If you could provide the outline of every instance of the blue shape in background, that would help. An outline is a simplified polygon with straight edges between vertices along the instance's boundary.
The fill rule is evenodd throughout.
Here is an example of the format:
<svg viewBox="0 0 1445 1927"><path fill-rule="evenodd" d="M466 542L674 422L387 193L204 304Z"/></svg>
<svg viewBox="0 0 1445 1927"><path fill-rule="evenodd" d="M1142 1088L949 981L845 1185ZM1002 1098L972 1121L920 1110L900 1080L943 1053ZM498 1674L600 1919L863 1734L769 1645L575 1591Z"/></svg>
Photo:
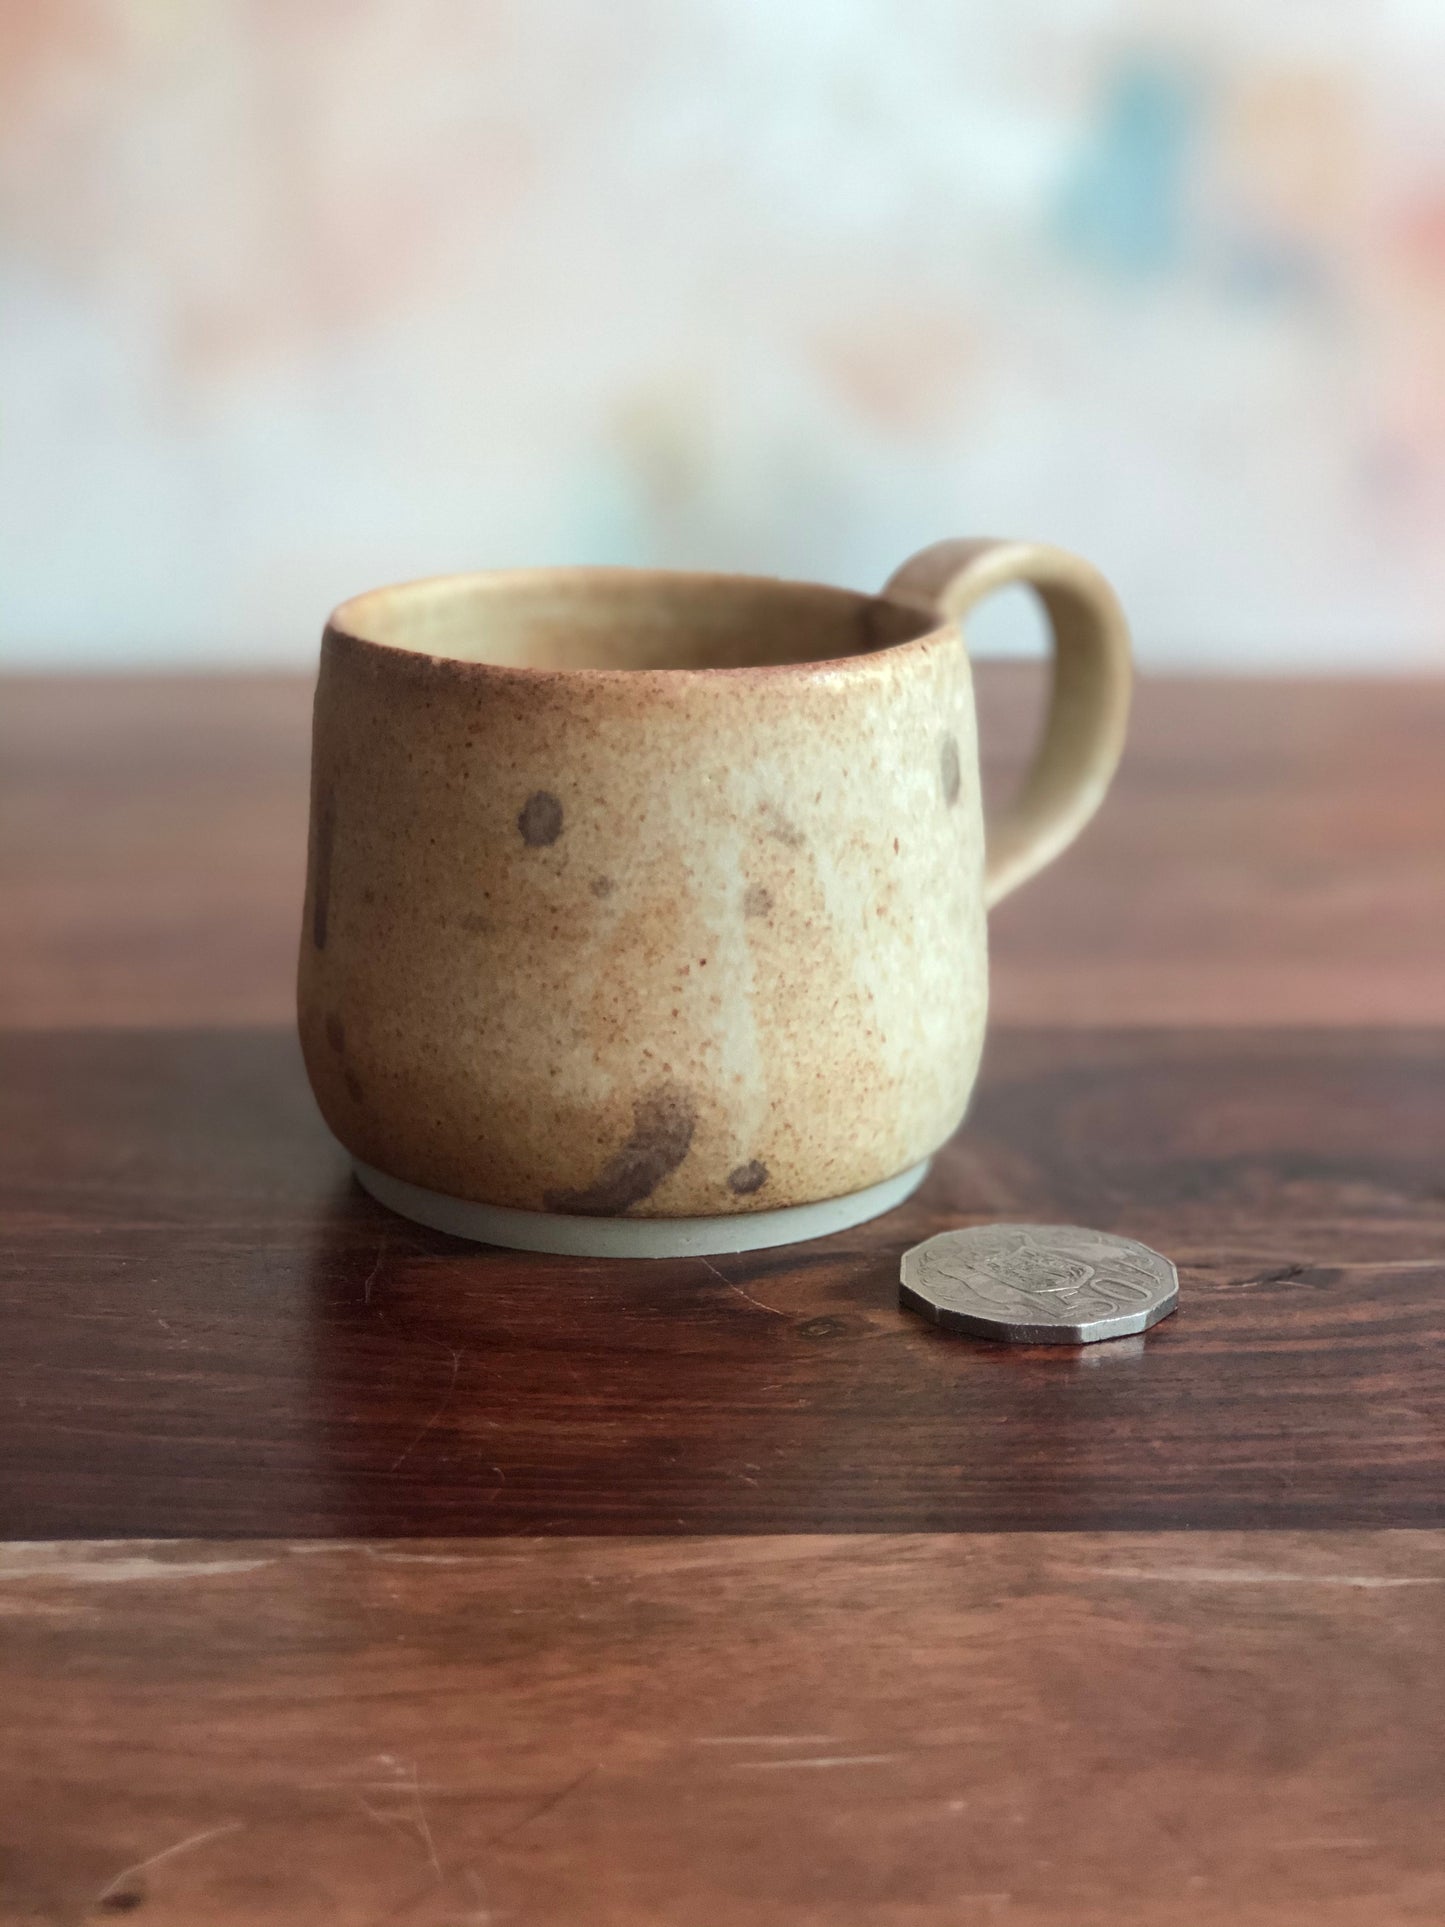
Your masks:
<svg viewBox="0 0 1445 1927"><path fill-rule="evenodd" d="M1147 276L1172 269L1186 250L1186 184L1201 117L1201 90L1197 76L1179 63L1136 53L1123 60L1107 80L1096 125L1060 198L1052 228L1063 251L1123 276Z"/></svg>

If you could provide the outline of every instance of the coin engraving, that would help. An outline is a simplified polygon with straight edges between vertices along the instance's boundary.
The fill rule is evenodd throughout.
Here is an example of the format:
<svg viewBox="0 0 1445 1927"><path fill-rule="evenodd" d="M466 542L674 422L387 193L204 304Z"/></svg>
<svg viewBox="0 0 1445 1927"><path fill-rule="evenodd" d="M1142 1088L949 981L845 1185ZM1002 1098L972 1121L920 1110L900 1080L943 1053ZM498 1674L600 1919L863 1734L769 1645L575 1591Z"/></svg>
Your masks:
<svg viewBox="0 0 1445 1927"><path fill-rule="evenodd" d="M994 1225L940 1234L904 1254L901 1272L901 1302L944 1326L1019 1343L1083 1343L1144 1331L1177 1306L1177 1278L1171 1261L1136 1241L1076 1226Z"/></svg>

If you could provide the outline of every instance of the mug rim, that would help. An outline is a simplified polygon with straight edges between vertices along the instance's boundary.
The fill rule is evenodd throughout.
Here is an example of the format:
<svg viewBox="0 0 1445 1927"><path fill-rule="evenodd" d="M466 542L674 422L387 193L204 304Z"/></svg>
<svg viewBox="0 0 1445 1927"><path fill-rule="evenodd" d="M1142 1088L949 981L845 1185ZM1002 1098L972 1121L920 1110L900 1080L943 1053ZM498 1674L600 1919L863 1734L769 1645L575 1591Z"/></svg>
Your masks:
<svg viewBox="0 0 1445 1927"><path fill-rule="evenodd" d="M676 683L782 677L836 679L841 673L868 674L911 652L924 652L946 639L962 641L961 626L930 603L802 579L742 572L608 564L561 564L447 572L379 585L346 598L332 609L323 628L323 646L334 641L433 673L511 678L527 683L564 682L637 683L648 678ZM366 635L356 624L359 605L388 598L411 598L416 592L483 584L518 588L561 580L578 584L626 581L737 587L804 594L855 608L879 606L905 612L923 625L917 634L845 655L758 664L642 667L556 666L510 664L431 651Z"/></svg>

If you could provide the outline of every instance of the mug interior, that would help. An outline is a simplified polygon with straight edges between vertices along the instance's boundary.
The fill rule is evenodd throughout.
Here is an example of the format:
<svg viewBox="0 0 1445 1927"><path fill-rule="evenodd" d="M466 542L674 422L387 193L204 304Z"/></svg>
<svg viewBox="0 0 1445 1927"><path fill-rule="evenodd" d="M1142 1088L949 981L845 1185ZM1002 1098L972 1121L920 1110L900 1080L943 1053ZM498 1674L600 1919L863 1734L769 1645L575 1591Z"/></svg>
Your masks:
<svg viewBox="0 0 1445 1927"><path fill-rule="evenodd" d="M451 660L547 670L686 670L773 667L854 657L918 638L940 625L938 616L879 598L823 586L741 576L584 568L517 571L445 577L367 592L342 605L331 618L331 629L368 642Z"/></svg>

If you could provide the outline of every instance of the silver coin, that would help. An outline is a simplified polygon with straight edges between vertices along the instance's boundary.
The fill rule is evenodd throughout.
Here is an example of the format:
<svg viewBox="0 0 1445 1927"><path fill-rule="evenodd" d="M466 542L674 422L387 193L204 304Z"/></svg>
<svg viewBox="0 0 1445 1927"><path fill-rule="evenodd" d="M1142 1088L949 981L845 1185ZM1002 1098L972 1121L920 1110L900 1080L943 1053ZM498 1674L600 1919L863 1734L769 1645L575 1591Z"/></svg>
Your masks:
<svg viewBox="0 0 1445 1927"><path fill-rule="evenodd" d="M902 1259L900 1302L946 1328L1013 1343L1083 1344L1145 1331L1178 1307L1176 1267L1158 1252L1131 1239L1074 1226L999 1224L942 1233L909 1250Z"/></svg>

